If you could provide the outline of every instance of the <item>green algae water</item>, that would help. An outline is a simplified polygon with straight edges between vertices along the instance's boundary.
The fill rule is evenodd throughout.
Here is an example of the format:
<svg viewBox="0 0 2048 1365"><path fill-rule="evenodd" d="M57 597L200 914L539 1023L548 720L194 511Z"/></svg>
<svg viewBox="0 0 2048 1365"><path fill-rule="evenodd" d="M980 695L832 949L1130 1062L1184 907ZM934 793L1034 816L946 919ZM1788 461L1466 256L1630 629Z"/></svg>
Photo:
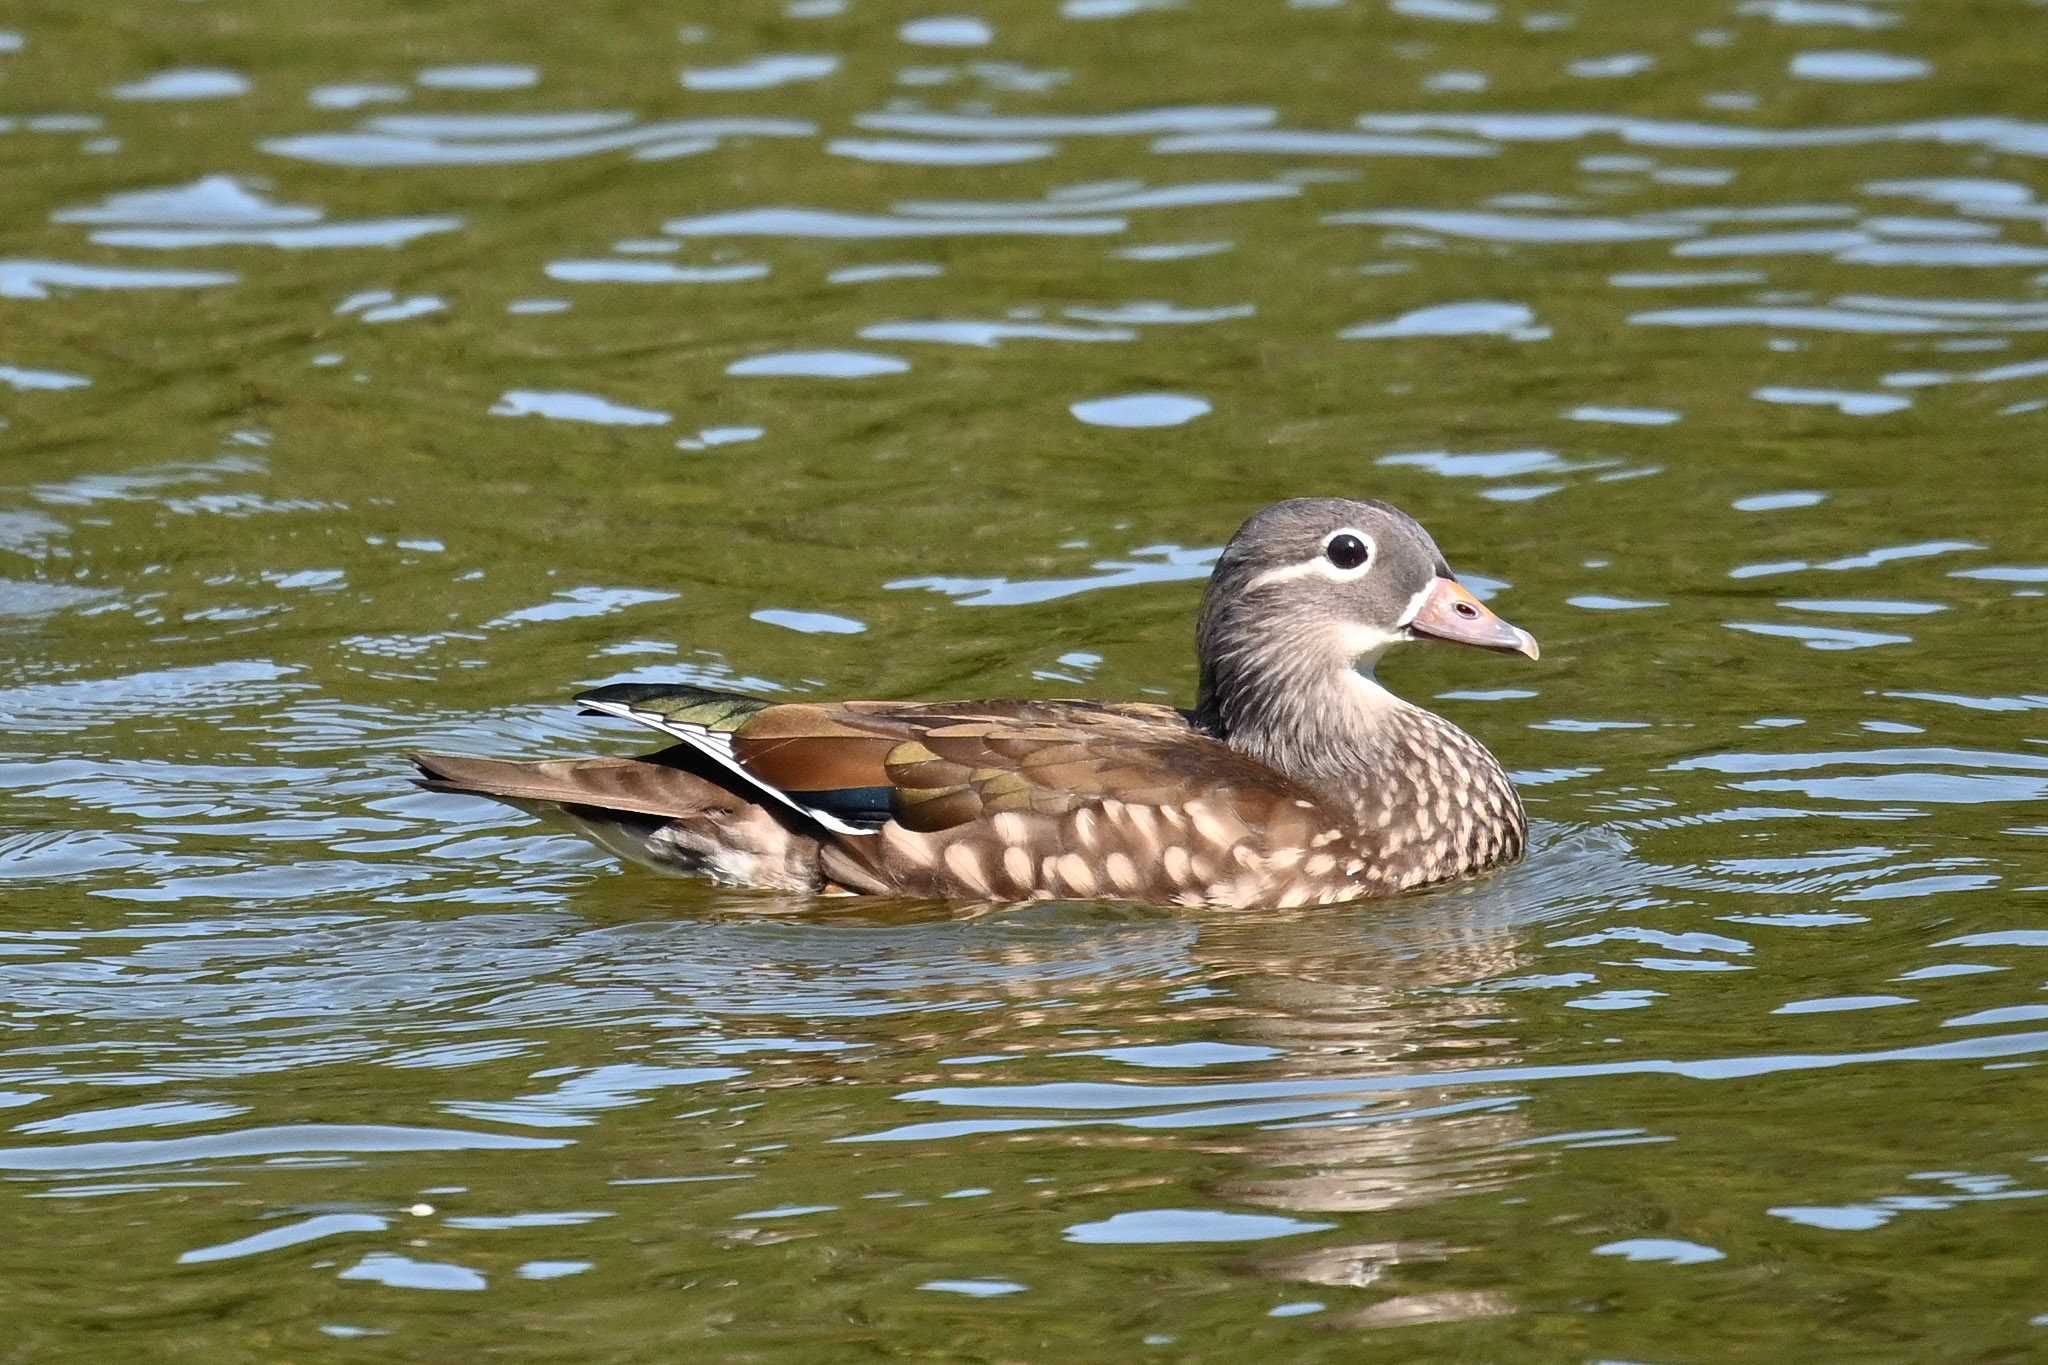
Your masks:
<svg viewBox="0 0 2048 1365"><path fill-rule="evenodd" d="M827 0L678 6L22 4L0 21L0 1274L8 1360L2003 1360L2048 1353L2047 1210L2048 594L2048 108L2041 4L1770 0L1645 5L1457 0ZM501 806L412 790L404 751L632 752L643 738L566 704L584 686L664 678L798 696L1192 698L1192 617L1215 548L1260 503L1306 492L1387 497L1426 522L1466 580L1545 645L1541 664L1420 647L1389 661L1384 681L1468 727L1514 770L1537 826L1530 861L1486 882L1384 904L1250 917L1073 902L1025 908L793 901L650 877Z"/></svg>

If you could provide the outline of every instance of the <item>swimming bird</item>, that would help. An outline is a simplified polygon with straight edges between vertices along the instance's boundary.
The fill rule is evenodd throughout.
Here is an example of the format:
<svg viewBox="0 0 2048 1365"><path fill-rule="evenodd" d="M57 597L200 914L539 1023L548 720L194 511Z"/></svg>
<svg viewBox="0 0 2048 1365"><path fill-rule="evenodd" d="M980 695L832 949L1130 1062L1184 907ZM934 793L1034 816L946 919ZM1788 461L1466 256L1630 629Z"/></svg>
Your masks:
<svg viewBox="0 0 2048 1365"><path fill-rule="evenodd" d="M671 746L643 756L523 761L414 754L424 788L488 796L556 817L627 860L746 888L992 901L1080 898L1261 909L1375 898L1478 875L1523 856L1527 818L1513 783L1490 751L1451 722L1395 696L1376 681L1374 666L1395 644L1428 638L1539 657L1534 638L1500 619L1455 579L1429 532L1384 501L1301 497L1262 508L1225 545L1206 588L1195 636L1201 677L1195 707L1075 700L780 702L692 685L632 683L598 687L575 698L589 711L629 719L668 735Z"/></svg>

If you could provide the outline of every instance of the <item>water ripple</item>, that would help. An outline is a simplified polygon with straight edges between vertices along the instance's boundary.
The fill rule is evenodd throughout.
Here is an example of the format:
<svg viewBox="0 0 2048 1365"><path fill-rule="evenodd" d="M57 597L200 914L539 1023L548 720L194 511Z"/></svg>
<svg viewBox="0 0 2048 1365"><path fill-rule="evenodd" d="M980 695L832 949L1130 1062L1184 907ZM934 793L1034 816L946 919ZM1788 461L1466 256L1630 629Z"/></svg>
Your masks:
<svg viewBox="0 0 2048 1365"><path fill-rule="evenodd" d="M131 1169L216 1160L240 1160L284 1154L539 1149L566 1146L566 1141L451 1129L370 1125L302 1124L256 1128L192 1137L7 1148L0 1149L0 1168L29 1171L70 1172Z"/></svg>
<svg viewBox="0 0 2048 1365"><path fill-rule="evenodd" d="M1114 217L1088 217L988 216L953 220L890 214L864 214L792 207L769 207L709 214L698 217L671 219L662 226L665 232L680 236L750 236L841 239L1019 235L1082 236L1120 233L1128 226L1125 219Z"/></svg>
<svg viewBox="0 0 2048 1365"><path fill-rule="evenodd" d="M686 89L715 92L754 91L821 79L834 73L840 67L840 58L830 54L763 54L729 66L685 68L679 76L680 84Z"/></svg>
<svg viewBox="0 0 2048 1365"><path fill-rule="evenodd" d="M1408 209L1343 212L1326 215L1324 221L1333 224L1358 224L1408 228L1483 241L1537 244L1591 244L1657 240L1689 236L1700 229L1690 224L1576 215Z"/></svg>
<svg viewBox="0 0 2048 1365"><path fill-rule="evenodd" d="M862 128L935 137L1054 138L1072 136L1120 136L1233 131L1266 127L1278 118L1273 109L1250 106L1171 106L1123 113L1059 115L944 114L915 112L867 113L854 120Z"/></svg>
<svg viewBox="0 0 2048 1365"><path fill-rule="evenodd" d="M548 135L558 119L610 121L613 115L541 116L551 121L537 123L534 116L509 115L495 121L468 115L440 121L430 116L372 119L361 131L291 135L264 139L262 149L274 155L315 163L369 168L503 165L568 160L632 148L641 156L672 156L712 150L728 137L800 138L815 135L815 126L803 120L767 118L705 118L662 121L576 135Z"/></svg>
<svg viewBox="0 0 2048 1365"><path fill-rule="evenodd" d="M239 274L219 271L174 270L89 265L49 260L0 259L0 298L23 299L48 299L54 290L138 290L203 288L233 284L240 280Z"/></svg>

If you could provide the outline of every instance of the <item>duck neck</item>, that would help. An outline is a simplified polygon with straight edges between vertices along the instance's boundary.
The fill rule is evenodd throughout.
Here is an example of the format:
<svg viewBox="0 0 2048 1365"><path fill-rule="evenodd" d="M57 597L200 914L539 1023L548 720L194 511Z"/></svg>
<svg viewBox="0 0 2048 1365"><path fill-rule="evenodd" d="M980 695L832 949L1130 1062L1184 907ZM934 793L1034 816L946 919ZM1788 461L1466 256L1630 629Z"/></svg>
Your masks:
<svg viewBox="0 0 2048 1365"><path fill-rule="evenodd" d="M1233 672L1227 658L1206 669L1194 722L1225 743L1299 783L1337 810L1349 811L1357 830L1385 855L1404 857L1402 885L1417 885L1484 870L1520 856L1526 839L1526 816L1510 777L1486 748L1452 722L1392 695L1375 680L1369 658L1358 667L1268 662L1250 679Z"/></svg>
<svg viewBox="0 0 2048 1365"><path fill-rule="evenodd" d="M1315 650L1253 658L1227 654L1205 664L1196 713L1197 724L1232 747L1295 780L1318 789L1350 782L1377 766L1404 725L1405 713L1426 714L1384 689L1372 675L1373 658L1356 665Z"/></svg>

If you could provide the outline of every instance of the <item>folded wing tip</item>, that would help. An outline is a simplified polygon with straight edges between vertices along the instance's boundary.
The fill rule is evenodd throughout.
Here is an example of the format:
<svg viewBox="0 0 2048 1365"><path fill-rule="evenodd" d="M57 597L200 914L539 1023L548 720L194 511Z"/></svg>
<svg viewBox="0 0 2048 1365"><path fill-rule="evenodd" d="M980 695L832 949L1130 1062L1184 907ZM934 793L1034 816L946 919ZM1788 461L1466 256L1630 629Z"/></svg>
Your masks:
<svg viewBox="0 0 2048 1365"><path fill-rule="evenodd" d="M408 751L402 756L418 770L414 780L440 780L445 773L440 763L448 757L426 751Z"/></svg>

